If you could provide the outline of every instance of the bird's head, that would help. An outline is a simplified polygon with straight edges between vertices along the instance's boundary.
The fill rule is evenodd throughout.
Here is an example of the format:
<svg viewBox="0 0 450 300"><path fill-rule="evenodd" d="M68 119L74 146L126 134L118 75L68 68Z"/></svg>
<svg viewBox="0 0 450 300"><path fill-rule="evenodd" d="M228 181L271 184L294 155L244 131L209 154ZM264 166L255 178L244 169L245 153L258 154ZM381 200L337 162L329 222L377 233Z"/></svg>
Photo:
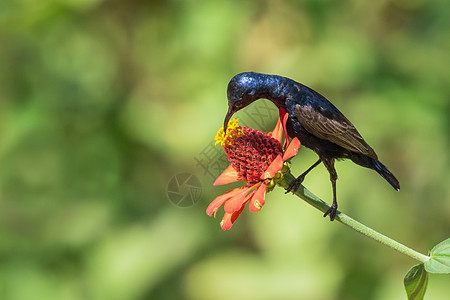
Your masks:
<svg viewBox="0 0 450 300"><path fill-rule="evenodd" d="M224 121L224 130L226 133L228 122L234 113L247 106L256 100L260 98L258 94L260 87L260 81L259 76L264 74L260 74L251 72L246 72L235 75L230 81L228 85L227 91L228 103L228 111Z"/></svg>

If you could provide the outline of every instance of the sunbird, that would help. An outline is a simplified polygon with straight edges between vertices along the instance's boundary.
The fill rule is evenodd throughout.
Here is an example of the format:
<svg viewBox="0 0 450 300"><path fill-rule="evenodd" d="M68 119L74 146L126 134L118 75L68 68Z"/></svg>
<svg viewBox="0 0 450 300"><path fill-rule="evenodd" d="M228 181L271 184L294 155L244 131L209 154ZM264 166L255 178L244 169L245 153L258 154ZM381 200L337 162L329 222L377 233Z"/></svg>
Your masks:
<svg viewBox="0 0 450 300"><path fill-rule="evenodd" d="M286 193L296 191L309 172L322 162L330 174L330 180L332 185L333 201L331 206L324 216L329 215L331 222L335 219L338 207L336 193L337 174L334 165L336 159L349 159L361 166L375 170L398 191L400 187L399 182L393 174L379 161L376 153L366 142L351 122L326 98L314 90L291 79L281 76L250 72L246 72L235 75L230 81L227 88L228 110L224 122L224 132L226 132L228 122L234 113L259 99L267 99L273 102L278 108L281 114L288 113L286 128L287 133L290 138L298 138L302 145L316 152L319 158L312 166L294 180L290 186L286 189Z"/></svg>

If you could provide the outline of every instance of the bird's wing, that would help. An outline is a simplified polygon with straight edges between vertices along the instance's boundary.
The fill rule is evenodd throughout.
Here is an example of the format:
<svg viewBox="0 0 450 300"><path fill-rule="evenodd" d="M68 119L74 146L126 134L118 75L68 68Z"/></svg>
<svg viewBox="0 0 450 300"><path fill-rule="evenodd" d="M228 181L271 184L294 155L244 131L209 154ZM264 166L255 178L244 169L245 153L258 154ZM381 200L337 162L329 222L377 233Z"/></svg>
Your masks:
<svg viewBox="0 0 450 300"><path fill-rule="evenodd" d="M315 109L309 104L304 105L296 104L294 111L296 117L302 126L310 133L323 140L327 140L351 151L363 154L373 158L377 159L377 156L372 148L367 144L351 122L333 106L333 118L329 118L325 114L330 115L330 112L323 108Z"/></svg>

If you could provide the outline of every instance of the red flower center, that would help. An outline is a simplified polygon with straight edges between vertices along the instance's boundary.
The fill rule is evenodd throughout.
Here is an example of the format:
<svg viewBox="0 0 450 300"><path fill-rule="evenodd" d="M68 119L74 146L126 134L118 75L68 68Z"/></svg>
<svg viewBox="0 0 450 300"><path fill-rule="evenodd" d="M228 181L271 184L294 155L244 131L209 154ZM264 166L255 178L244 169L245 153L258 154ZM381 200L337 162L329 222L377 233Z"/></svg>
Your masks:
<svg viewBox="0 0 450 300"><path fill-rule="evenodd" d="M261 176L278 155L282 155L282 146L280 142L267 134L251 128L245 127L243 129L244 135L235 138L230 145L225 145L224 148L227 155L228 159L233 167L238 173L240 178L238 179L245 181L249 185L261 181Z"/></svg>

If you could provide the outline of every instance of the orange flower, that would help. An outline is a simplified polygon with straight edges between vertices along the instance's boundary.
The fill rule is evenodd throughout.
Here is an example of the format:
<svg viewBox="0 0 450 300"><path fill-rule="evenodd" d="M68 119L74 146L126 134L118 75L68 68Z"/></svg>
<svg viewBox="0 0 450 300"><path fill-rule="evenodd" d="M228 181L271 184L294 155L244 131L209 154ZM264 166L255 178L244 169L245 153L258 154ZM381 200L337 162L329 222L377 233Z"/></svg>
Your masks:
<svg viewBox="0 0 450 300"><path fill-rule="evenodd" d="M230 229L244 208L245 204L249 201L249 211L254 212L259 211L265 203L265 196L266 192L273 190L276 183L289 169L290 164L289 159L296 155L300 146L299 140L295 137L290 143L286 134L285 149L283 149L281 142L283 128L285 131L288 115L281 109L278 122L273 132L269 133L264 133L247 127L241 128L235 119L230 120L225 134L222 127L218 132L216 138L216 144L221 143L231 164L215 181L213 185L220 185L240 181L244 181L248 185L231 190L213 200L206 210L207 214L216 216L218 210L223 204L225 212L224 216L220 224L223 230Z"/></svg>

